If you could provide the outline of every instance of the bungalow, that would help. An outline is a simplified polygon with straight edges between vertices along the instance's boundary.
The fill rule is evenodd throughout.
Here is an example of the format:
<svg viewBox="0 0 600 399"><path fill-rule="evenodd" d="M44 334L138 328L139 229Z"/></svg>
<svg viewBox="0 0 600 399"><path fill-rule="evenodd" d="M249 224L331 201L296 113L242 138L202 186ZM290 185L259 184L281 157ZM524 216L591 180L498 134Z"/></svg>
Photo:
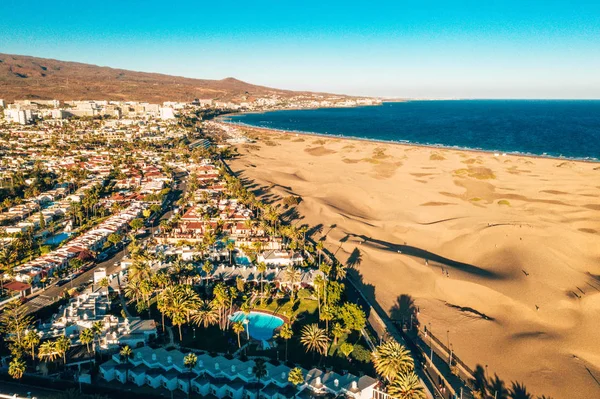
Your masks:
<svg viewBox="0 0 600 399"><path fill-rule="evenodd" d="M301 253L287 250L283 250L270 250L264 251L258 255L258 262L263 262L269 265L275 265L284 266L301 264L304 259Z"/></svg>
<svg viewBox="0 0 600 399"><path fill-rule="evenodd" d="M266 374L259 383L253 374L254 360L243 361L239 359L228 359L222 356L213 357L207 354L197 354L197 365L190 371L184 367L184 354L178 350L168 351L163 348L154 349L145 347L133 350L134 356L125 364L121 364L118 353L114 354L112 359L102 364L99 369L101 377L108 382L116 380L122 383L127 380L138 386L148 385L154 388L162 387L171 391L178 389L187 393L190 388L195 392L203 396L212 395L220 399L228 397L234 399L257 399L257 391L262 399L275 399L292 398L299 390L301 396L318 396L322 395L345 396L355 399L372 399L377 380L367 376L358 377L351 374L342 375L317 369L302 370L306 382L295 388L288 380L290 368L284 365L276 365L266 362Z"/></svg>

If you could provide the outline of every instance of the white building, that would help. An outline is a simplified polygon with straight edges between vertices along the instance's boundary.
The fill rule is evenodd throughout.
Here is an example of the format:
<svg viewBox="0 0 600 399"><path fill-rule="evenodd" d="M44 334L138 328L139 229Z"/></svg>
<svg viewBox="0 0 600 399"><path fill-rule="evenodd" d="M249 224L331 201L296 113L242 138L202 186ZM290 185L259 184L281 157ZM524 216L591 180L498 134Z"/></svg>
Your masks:
<svg viewBox="0 0 600 399"><path fill-rule="evenodd" d="M160 118L163 120L175 119L175 112L173 108L169 107L161 107L160 110Z"/></svg>
<svg viewBox="0 0 600 399"><path fill-rule="evenodd" d="M124 384L128 382L140 386L147 385L154 388L161 387L171 391L178 389L186 393L191 389L202 396L212 395L218 398L247 399L261 399L306 398L328 394L338 397L346 397L352 399L372 399L377 380L368 376L359 377L352 374L341 375L334 372L324 372L318 369L307 370L301 369L305 382L295 388L288 380L290 368L284 365L265 364L267 373L261 380L259 384L252 370L255 364L254 360L242 361L236 358L228 359L222 356L213 357L207 354L197 355L197 364L190 372L184 365L185 354L177 350L169 351L163 348L155 349L144 347L133 350L133 356L127 364L121 364L118 352L111 359L100 366L100 376L108 382L116 380Z"/></svg>

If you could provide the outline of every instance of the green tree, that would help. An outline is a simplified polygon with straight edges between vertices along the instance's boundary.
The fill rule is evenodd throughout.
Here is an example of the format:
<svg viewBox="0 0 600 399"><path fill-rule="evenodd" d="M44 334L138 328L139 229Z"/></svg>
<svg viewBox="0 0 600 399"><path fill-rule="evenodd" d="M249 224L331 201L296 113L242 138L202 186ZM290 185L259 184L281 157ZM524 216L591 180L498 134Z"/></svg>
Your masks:
<svg viewBox="0 0 600 399"><path fill-rule="evenodd" d="M333 326L332 330L332 334L334 338L334 345L337 345L339 339L342 338L347 331L348 330L344 329L340 323L336 322Z"/></svg>
<svg viewBox="0 0 600 399"><path fill-rule="evenodd" d="M391 381L401 374L405 374L414 370L414 362L408 350L401 344L394 340L388 340L377 347L372 353L372 359L375 370L383 377L389 381Z"/></svg>
<svg viewBox="0 0 600 399"><path fill-rule="evenodd" d="M353 352L354 348L355 347L351 344L347 342L343 342L340 346L339 349L342 354L347 358Z"/></svg>
<svg viewBox="0 0 600 399"><path fill-rule="evenodd" d="M24 373L26 369L26 365L24 360L20 357L16 356L10 361L8 372L10 376L14 379L19 380L22 378Z"/></svg>
<svg viewBox="0 0 600 399"><path fill-rule="evenodd" d="M262 262L259 262L257 266L257 270L260 274L260 289L261 297L263 294L263 289L264 273L266 272L267 268L267 267L266 263Z"/></svg>
<svg viewBox="0 0 600 399"><path fill-rule="evenodd" d="M39 215L39 226L40 230L44 230L46 227L45 219L43 214L40 210Z"/></svg>
<svg viewBox="0 0 600 399"><path fill-rule="evenodd" d="M27 310L26 307L22 306L19 301L13 301L6 305L3 312L0 316L0 332L2 332L8 336L8 340L12 341L19 347L23 346L23 339L26 331L34 319L26 314Z"/></svg>
<svg viewBox="0 0 600 399"><path fill-rule="evenodd" d="M310 351L318 353L322 355L326 355L329 341L329 339L324 329L319 328L317 324L305 325L301 332L301 336L300 341L304 345L307 352Z"/></svg>
<svg viewBox="0 0 600 399"><path fill-rule="evenodd" d="M207 328L211 325L217 324L219 319L219 314L213 303L207 300L204 300L199 303L198 309L191 315L191 321L195 324Z"/></svg>
<svg viewBox="0 0 600 399"><path fill-rule="evenodd" d="M129 361L133 356L133 353L131 348L127 345L124 345L119 352L119 360L122 365L125 365L126 371L126 377L125 381L128 381L128 374L130 366Z"/></svg>
<svg viewBox="0 0 600 399"><path fill-rule="evenodd" d="M295 388L294 396L295 398L298 390L298 386L304 383L305 379L300 368L296 367L292 369L291 369L288 375L288 381L292 384L293 384Z"/></svg>
<svg viewBox="0 0 600 399"><path fill-rule="evenodd" d="M191 391L191 385L192 371L195 366L196 368L197 360L197 356L193 353L188 353L184 358L184 365L188 370L188 389L187 393L189 398Z"/></svg>
<svg viewBox="0 0 600 399"><path fill-rule="evenodd" d="M235 249L235 242L230 240L230 241L227 242L226 249L228 250L229 256L229 263L232 264L233 262L232 258L233 252Z"/></svg>
<svg viewBox="0 0 600 399"><path fill-rule="evenodd" d="M267 371L266 367L265 360L261 358L257 358L256 360L255 358L255 365L254 365L252 370L254 375L257 380L257 395L255 396L259 397L260 388L261 380L267 375Z"/></svg>
<svg viewBox="0 0 600 399"><path fill-rule="evenodd" d="M107 240L113 245L116 245L122 241L123 237L121 234L116 233L112 233L108 236Z"/></svg>
<svg viewBox="0 0 600 399"><path fill-rule="evenodd" d="M347 330L361 331L365 327L366 323L366 317L364 312L357 304L351 303L345 303L339 310L339 316Z"/></svg>
<svg viewBox="0 0 600 399"><path fill-rule="evenodd" d="M129 224L132 230L137 231L143 227L144 225L143 220L139 218L135 218L137 219L133 219Z"/></svg>
<svg viewBox="0 0 600 399"><path fill-rule="evenodd" d="M88 352L89 354L90 350L89 344L93 342L94 338L94 334L92 330L90 329L84 329L79 335L79 339L82 344L85 344Z"/></svg>
<svg viewBox="0 0 600 399"><path fill-rule="evenodd" d="M44 341L40 346L38 353L38 357L42 360L49 361L53 361L55 360L60 356L56 348L55 341Z"/></svg>
<svg viewBox="0 0 600 399"><path fill-rule="evenodd" d="M232 324L233 331L237 334L238 343L238 347L241 348L241 345L240 334L245 331L245 329L243 324L241 321L237 321Z"/></svg>
<svg viewBox="0 0 600 399"><path fill-rule="evenodd" d="M399 399L426 399L425 390L418 377L414 372L410 371L411 372L403 373L394 378L388 386L388 394L393 397Z"/></svg>
<svg viewBox="0 0 600 399"><path fill-rule="evenodd" d="M288 343L289 339L291 339L293 335L293 331L290 324L289 323L285 323L281 328L279 332L279 336L285 341L285 359L287 363L288 357Z"/></svg>
<svg viewBox="0 0 600 399"><path fill-rule="evenodd" d="M64 365L66 366L66 355L71 346L71 342L70 339L65 336L60 336L55 342L55 346L56 350L61 357L62 355Z"/></svg>
<svg viewBox="0 0 600 399"><path fill-rule="evenodd" d="M23 344L29 349L31 354L32 360L35 360L35 350L36 346L40 344L40 338L37 331L33 329L27 331L24 337L24 341Z"/></svg>

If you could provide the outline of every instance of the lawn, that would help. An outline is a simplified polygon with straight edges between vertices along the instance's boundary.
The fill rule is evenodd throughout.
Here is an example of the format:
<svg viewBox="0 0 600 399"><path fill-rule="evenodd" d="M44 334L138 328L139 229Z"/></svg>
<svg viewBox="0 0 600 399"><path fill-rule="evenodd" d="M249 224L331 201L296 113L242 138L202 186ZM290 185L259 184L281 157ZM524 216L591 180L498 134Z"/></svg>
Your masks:
<svg viewBox="0 0 600 399"><path fill-rule="evenodd" d="M318 307L318 304L316 300L310 298L311 294L308 290L300 290L298 293L297 298L295 302L291 302L289 297L275 298L267 298L262 305L260 301L255 302L254 310L265 310L282 315L289 319L293 315L298 321L307 318L314 319L316 323L316 315Z"/></svg>

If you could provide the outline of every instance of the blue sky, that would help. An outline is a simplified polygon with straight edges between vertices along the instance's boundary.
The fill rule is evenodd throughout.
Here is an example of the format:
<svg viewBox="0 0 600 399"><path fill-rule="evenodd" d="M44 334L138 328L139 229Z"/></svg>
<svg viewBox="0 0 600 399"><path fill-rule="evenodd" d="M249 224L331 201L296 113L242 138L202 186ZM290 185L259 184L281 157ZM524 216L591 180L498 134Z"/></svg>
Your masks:
<svg viewBox="0 0 600 399"><path fill-rule="evenodd" d="M219 79L231 76L253 83L290 89L415 98L600 98L600 1L430 1L426 0L402 1L341 2L324 0L219 2L155 1L50 2L3 0L0 4L0 52L31 55L137 70L201 78Z"/></svg>

